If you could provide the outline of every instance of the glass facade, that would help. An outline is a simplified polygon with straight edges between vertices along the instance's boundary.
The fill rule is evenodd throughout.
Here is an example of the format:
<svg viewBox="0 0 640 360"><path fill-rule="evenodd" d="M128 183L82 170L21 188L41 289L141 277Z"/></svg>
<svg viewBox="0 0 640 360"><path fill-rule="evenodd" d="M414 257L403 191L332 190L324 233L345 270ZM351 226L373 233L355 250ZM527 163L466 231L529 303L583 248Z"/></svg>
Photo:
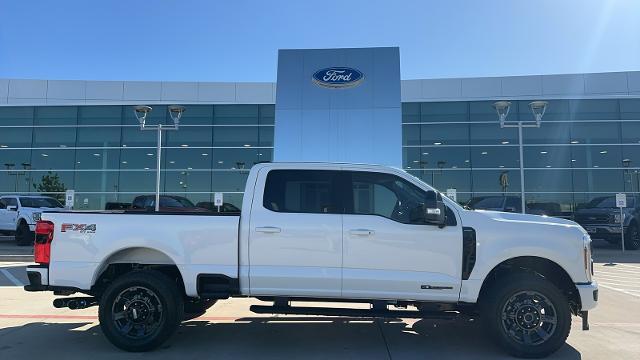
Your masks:
<svg viewBox="0 0 640 360"><path fill-rule="evenodd" d="M486 196L520 196L520 166L524 167L527 208L545 205L555 209L556 215L569 216L578 207L594 198L619 192L636 193L640 191L640 99L594 99L590 100L550 100L540 128L523 128L524 159L520 165L517 128L501 128L491 101L406 103L402 104L403 168L441 190L456 189L458 202L463 203ZM131 106L46 106L32 107L0 107L0 194L40 192L61 194L64 189L75 189L76 209L104 209L109 202L130 203L136 195L153 194L155 189L156 132L140 130ZM273 159L274 105L187 105L179 130L165 132L163 139L161 190L164 194L183 195L193 202L213 201L213 192L224 192L226 201L240 207L246 178L251 165ZM533 117L526 101L513 101L508 121L531 121ZM148 117L147 123L172 123L165 106L156 105Z"/></svg>
<svg viewBox="0 0 640 360"><path fill-rule="evenodd" d="M519 162L518 128L501 128L491 101L410 103L403 103L403 168L442 191L456 189L457 201L463 204L473 199L488 196L514 196L519 198L521 189L520 166L524 166L525 198L528 209L545 206L554 209L553 215L570 217L575 209L595 197L614 194L618 192L637 193L640 189L640 99L596 99L592 100L550 100L540 128L523 128L523 165ZM526 101L513 101L507 120L513 122L534 120Z"/></svg>
<svg viewBox="0 0 640 360"><path fill-rule="evenodd" d="M132 106L57 106L53 107L0 107L0 193L21 193L38 192L61 195L65 189L74 189L76 193L74 209L104 209L108 202L130 203L136 195L153 194L155 190L156 144L156 131L140 131ZM161 191L166 194L185 196L195 203L202 201L213 201L213 192L224 192L225 202L240 206L248 171L254 163L272 160L273 146L274 105L184 105L188 109L182 116L180 130L163 133L162 155ZM156 106L146 119L149 124L172 123L166 106Z"/></svg>

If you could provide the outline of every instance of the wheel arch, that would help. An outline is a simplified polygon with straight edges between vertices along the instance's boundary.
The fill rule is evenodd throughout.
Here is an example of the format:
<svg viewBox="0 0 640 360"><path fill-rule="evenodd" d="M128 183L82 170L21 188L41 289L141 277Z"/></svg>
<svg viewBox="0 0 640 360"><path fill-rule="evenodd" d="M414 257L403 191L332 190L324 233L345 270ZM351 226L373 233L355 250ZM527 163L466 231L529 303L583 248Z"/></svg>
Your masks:
<svg viewBox="0 0 640 360"><path fill-rule="evenodd" d="M92 280L92 292L97 294L101 293L105 285L122 275L131 271L150 269L156 270L176 280L180 288L184 292L184 286L183 273L172 258L164 252L159 250L141 246L132 246L114 251L103 260L95 271Z"/></svg>
<svg viewBox="0 0 640 360"><path fill-rule="evenodd" d="M520 272L533 273L548 280L563 292L569 302L571 310L576 314L579 310L581 305L580 296L575 284L567 271L557 263L551 260L545 258L533 256L518 256L503 261L492 268L483 281L478 297L478 301L481 302L492 285L499 281L504 276Z"/></svg>

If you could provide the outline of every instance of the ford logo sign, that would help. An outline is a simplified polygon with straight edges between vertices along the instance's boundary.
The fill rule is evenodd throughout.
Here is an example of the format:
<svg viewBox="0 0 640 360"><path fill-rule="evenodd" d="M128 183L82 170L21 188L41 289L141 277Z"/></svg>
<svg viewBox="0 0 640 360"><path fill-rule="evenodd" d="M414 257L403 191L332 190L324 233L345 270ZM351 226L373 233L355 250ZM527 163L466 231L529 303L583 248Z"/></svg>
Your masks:
<svg viewBox="0 0 640 360"><path fill-rule="evenodd" d="M332 67L319 70L313 74L312 80L316 84L323 87L332 88L345 88L357 86L364 80L364 74L358 70L346 67Z"/></svg>

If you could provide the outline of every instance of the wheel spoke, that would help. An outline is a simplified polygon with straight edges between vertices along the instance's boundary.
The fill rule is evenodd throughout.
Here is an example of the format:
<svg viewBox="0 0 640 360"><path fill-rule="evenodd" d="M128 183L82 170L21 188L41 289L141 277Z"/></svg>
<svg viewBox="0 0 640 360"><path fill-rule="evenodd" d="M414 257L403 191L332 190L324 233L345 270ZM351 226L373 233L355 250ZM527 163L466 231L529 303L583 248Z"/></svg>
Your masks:
<svg viewBox="0 0 640 360"><path fill-rule="evenodd" d="M523 340L526 346L527 345L531 345L533 343L531 337L531 335L529 331L524 331L523 334Z"/></svg>
<svg viewBox="0 0 640 360"><path fill-rule="evenodd" d="M117 312L113 314L113 318L115 322L116 321L126 318L126 314L125 311L120 311L122 312Z"/></svg>
<svg viewBox="0 0 640 360"><path fill-rule="evenodd" d="M545 331L542 327L539 326L535 328L535 331L537 334L543 341L547 339L550 335L549 333Z"/></svg>

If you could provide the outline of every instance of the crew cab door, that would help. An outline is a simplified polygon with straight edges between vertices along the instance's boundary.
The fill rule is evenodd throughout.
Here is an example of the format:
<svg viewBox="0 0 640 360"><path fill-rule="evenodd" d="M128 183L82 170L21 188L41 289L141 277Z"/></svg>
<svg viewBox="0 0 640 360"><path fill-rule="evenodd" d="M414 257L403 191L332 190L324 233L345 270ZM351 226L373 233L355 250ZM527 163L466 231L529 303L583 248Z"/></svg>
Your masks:
<svg viewBox="0 0 640 360"><path fill-rule="evenodd" d="M341 288L342 244L342 219L338 186L340 173L337 169L306 170L264 169L258 176L251 212L249 235L249 277L251 295L273 295L335 297L340 296Z"/></svg>
<svg viewBox="0 0 640 360"><path fill-rule="evenodd" d="M8 197L0 199L0 229L12 231L16 231L16 224L18 213L18 203L16 198ZM6 208L11 206L15 207L13 211Z"/></svg>
<svg viewBox="0 0 640 360"><path fill-rule="evenodd" d="M423 206L428 192L400 176L385 173L348 171L350 188L343 220L343 297L443 301L457 301L461 284L462 228L451 209L447 210L449 226L425 225Z"/></svg>

